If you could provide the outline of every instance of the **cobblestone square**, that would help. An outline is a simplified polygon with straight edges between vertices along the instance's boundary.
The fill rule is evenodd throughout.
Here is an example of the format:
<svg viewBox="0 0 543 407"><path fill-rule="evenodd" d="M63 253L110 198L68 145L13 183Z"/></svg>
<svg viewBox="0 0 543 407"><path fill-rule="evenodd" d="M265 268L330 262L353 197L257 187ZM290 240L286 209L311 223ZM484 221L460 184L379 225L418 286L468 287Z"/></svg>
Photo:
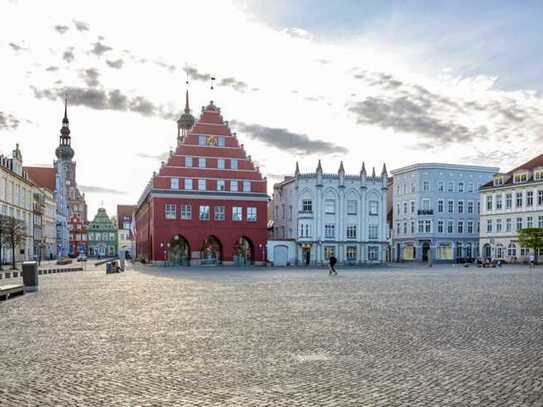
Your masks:
<svg viewBox="0 0 543 407"><path fill-rule="evenodd" d="M398 266L367 269L339 269L339 277L329 277L325 269L273 269L195 268L182 270L139 266L122 274L106 275L103 270L40 276L40 291L0 303L0 406L512 406L543 406L543 268L534 271L524 267L485 269L439 266L433 268Z"/></svg>

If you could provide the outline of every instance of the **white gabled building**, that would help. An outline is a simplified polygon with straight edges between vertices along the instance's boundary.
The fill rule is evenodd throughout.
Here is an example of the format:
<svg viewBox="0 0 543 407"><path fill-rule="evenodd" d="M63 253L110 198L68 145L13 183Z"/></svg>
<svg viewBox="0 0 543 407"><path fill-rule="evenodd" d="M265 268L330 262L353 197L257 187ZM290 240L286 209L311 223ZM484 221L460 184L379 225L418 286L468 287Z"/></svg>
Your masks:
<svg viewBox="0 0 543 407"><path fill-rule="evenodd" d="M495 175L492 181L482 186L480 190L481 196L481 228L480 239L481 255L487 258L502 259L509 261L525 261L529 253L528 249L521 247L518 242L518 231L524 228L543 228L543 153L528 162L509 172Z"/></svg>
<svg viewBox="0 0 543 407"><path fill-rule="evenodd" d="M388 248L387 207L387 171L384 165L380 176L375 176L375 169L369 177L363 164L359 175L346 175L342 162L337 174L324 174L320 160L315 173L301 173L297 162L295 174L274 185L272 206L273 232L267 246L279 246L287 249L287 245L281 245L280 241L296 242L296 264L326 264L330 255L335 255L341 264L381 263L386 261ZM292 257L277 250L268 250L269 260L274 262L274 257Z"/></svg>

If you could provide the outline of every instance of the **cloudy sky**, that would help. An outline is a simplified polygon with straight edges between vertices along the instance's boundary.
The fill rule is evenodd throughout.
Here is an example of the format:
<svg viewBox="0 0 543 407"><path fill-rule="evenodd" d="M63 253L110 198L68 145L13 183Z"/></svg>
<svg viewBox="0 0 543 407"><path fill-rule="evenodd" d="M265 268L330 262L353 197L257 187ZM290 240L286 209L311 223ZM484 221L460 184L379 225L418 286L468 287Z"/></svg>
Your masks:
<svg viewBox="0 0 543 407"><path fill-rule="evenodd" d="M69 117L78 168L78 182L87 194L91 215L103 201L110 214L117 204L135 204L149 178L176 140L176 119L183 107L187 74L193 111L197 115L202 105L214 100L270 183L293 172L297 159L303 171L313 171L320 157L325 172L335 172L343 159L347 173L359 173L362 161L379 171L384 161L389 169L424 161L496 165L506 170L543 151L543 4L539 1L349 1L334 2L317 0L233 1L53 1L0 1L0 152L9 154L17 141L21 145L26 166L52 164L63 113L62 96L66 91L70 99ZM218 78L214 91L209 88L209 76Z"/></svg>

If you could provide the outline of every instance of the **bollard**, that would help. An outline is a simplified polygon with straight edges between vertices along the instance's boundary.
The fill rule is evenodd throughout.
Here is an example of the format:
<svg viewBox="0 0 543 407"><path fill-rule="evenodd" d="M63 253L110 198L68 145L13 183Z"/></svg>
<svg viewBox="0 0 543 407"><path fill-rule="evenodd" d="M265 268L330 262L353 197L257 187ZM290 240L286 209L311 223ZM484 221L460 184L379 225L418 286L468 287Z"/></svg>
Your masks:
<svg viewBox="0 0 543 407"><path fill-rule="evenodd" d="M39 283L38 278L38 267L37 262L33 261L23 262L22 268L23 268L22 274L23 276L23 281L25 292L33 292L38 291L38 287Z"/></svg>

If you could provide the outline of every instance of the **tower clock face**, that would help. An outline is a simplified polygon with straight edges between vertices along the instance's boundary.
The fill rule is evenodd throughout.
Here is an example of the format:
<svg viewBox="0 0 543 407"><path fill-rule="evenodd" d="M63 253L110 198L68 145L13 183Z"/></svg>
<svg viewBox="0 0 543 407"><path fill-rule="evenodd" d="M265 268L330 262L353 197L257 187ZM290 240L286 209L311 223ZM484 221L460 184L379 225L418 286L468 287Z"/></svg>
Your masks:
<svg viewBox="0 0 543 407"><path fill-rule="evenodd" d="M208 136L207 143L208 141L208 145L212 146L216 146L217 144L217 137L213 136Z"/></svg>

